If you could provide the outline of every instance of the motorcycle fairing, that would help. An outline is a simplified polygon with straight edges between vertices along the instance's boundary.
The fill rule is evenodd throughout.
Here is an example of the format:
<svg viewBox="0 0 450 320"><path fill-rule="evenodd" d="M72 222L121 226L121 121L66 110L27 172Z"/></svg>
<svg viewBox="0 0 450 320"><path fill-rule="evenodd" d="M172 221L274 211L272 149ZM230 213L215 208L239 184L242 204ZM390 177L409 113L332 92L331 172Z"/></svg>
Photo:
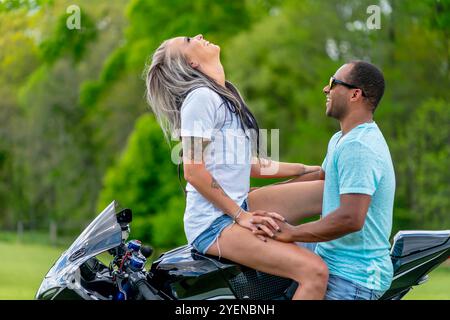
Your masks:
<svg viewBox="0 0 450 320"><path fill-rule="evenodd" d="M52 290L53 296L56 296L55 288L62 290L69 286L79 286L79 267L89 259L101 253L120 245L122 241L122 229L116 218L118 207L118 203L113 201L88 225L80 235L72 244L67 251L62 254L49 271L39 289L36 298L50 294L46 291Z"/></svg>
<svg viewBox="0 0 450 320"><path fill-rule="evenodd" d="M450 256L450 230L434 231L421 231L401 231L397 233L394 239L391 251L391 257L394 268L393 280L390 289L380 299L400 299L415 285L421 284L427 280L427 274L438 266Z"/></svg>

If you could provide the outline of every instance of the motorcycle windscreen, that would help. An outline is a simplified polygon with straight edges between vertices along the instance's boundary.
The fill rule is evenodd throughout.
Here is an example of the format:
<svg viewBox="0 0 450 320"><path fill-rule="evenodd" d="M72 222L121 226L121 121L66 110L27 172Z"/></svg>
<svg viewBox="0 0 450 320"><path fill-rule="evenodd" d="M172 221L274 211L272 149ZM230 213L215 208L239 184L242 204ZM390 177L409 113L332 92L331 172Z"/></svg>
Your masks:
<svg viewBox="0 0 450 320"><path fill-rule="evenodd" d="M64 252L47 274L46 278L51 277L58 278L58 275L65 274L69 274L90 258L120 245L122 241L122 230L120 225L117 220L116 213L118 205L115 200L109 204L81 234L73 243L68 250Z"/></svg>

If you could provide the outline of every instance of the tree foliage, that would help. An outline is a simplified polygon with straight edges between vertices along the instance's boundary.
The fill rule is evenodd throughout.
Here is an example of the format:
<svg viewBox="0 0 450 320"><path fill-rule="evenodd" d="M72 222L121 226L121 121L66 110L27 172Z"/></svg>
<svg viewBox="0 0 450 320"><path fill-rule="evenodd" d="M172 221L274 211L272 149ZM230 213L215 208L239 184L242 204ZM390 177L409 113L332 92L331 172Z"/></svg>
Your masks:
<svg viewBox="0 0 450 320"><path fill-rule="evenodd" d="M113 200L117 200L122 206L130 206L138 223L132 226L137 234L142 235L142 240L150 240L154 231L146 221L151 221L152 217L159 213L167 212L170 199L183 199L176 172L176 166L170 161L171 155L171 150L161 134L161 129L152 115L146 114L139 118L123 152L115 165L108 169L103 182L104 186L100 195L97 209L98 213ZM176 212L178 220L182 218L182 212ZM165 230L168 224L164 223L160 227Z"/></svg>

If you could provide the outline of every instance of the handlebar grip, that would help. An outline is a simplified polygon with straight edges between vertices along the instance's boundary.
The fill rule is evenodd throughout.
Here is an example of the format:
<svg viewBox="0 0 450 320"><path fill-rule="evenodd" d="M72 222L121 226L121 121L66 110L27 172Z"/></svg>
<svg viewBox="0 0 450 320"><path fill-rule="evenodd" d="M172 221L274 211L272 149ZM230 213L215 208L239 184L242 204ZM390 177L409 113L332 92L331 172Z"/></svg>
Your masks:
<svg viewBox="0 0 450 320"><path fill-rule="evenodd" d="M145 300L164 300L157 293L156 289L153 288L147 281L145 274L141 272L136 272L131 270L127 270L129 271L129 280L133 288L139 292Z"/></svg>
<svg viewBox="0 0 450 320"><path fill-rule="evenodd" d="M134 283L134 285L136 289L142 296L145 300L163 300L162 298L153 291L147 281L143 279L140 279Z"/></svg>

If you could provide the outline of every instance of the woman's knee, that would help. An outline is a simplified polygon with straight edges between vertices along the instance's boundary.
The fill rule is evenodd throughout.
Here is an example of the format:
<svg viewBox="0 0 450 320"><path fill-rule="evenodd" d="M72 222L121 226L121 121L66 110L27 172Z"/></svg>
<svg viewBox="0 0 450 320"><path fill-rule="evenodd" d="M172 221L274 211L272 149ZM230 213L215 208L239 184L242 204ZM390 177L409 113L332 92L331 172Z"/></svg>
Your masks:
<svg viewBox="0 0 450 320"><path fill-rule="evenodd" d="M300 261L296 267L296 280L300 282L300 283L305 282L312 282L318 285L322 286L327 284L328 280L329 273L328 268L324 261L320 257L316 256L314 258Z"/></svg>
<svg viewBox="0 0 450 320"><path fill-rule="evenodd" d="M326 284L328 283L329 272L328 268L326 264L320 257L313 267L315 271L315 276L322 282Z"/></svg>

